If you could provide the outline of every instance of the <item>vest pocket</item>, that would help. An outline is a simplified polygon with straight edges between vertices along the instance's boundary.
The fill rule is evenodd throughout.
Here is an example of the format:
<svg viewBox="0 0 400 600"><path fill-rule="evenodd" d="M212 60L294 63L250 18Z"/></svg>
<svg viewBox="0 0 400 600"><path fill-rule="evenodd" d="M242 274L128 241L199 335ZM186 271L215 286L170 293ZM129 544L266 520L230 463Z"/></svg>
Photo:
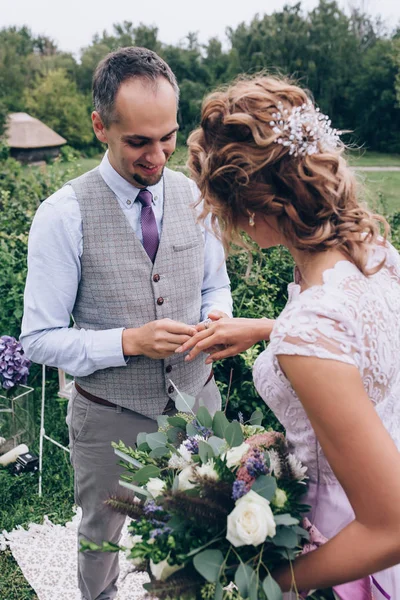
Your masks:
<svg viewBox="0 0 400 600"><path fill-rule="evenodd" d="M200 241L197 239L195 240L189 241L183 244L174 244L173 247L174 251L178 252L181 251L194 248L200 245Z"/></svg>

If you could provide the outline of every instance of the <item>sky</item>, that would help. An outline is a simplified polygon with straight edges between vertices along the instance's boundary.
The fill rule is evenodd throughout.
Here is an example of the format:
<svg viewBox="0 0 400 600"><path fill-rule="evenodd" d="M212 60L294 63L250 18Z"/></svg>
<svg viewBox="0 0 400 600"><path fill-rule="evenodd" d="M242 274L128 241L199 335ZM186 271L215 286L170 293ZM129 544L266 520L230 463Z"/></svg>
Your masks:
<svg viewBox="0 0 400 600"><path fill-rule="evenodd" d="M226 42L225 31L227 25L234 28L241 22L249 23L256 13L263 14L283 9L284 4L294 4L295 0L143 0L114 0L110 2L90 0L0 0L0 28L14 25L18 26L27 25L33 33L46 35L53 39L61 50L71 52L78 58L80 49L90 44L94 33L101 33L104 29L111 33L113 23L120 23L125 20L130 21L135 25L142 23L158 27L160 42L175 44L183 41L188 32L198 32L200 42L205 43L210 37L217 36L222 42ZM349 0L352 4L358 6L363 5L365 11L374 16L381 15L390 27L400 21L400 0ZM303 0L302 5L305 12L317 6L318 0ZM339 0L340 7L346 8L350 3L346 0Z"/></svg>

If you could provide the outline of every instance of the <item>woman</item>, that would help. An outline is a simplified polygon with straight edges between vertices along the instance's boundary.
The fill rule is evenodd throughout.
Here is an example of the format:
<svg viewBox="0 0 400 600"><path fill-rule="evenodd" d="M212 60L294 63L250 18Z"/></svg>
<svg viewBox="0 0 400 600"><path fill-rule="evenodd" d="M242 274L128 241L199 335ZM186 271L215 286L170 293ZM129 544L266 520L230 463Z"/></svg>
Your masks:
<svg viewBox="0 0 400 600"><path fill-rule="evenodd" d="M400 322L400 256L379 232L379 221L387 231L385 219L372 214L357 202L355 180L343 157L343 146L327 118L320 114L303 90L282 79L257 76L210 95L203 105L201 127L189 137L191 171L204 199L204 217L211 212L214 224L218 221L226 247L237 240L242 229L263 249L282 243L290 250L296 264L294 283L290 284L288 304L273 325L269 347L258 358L254 367L254 379L257 390L285 427L289 441L300 460L307 465L310 485L305 502L311 506L309 519L329 541L293 563L297 589L304 591L359 580L354 584L337 587L338 594L347 600L400 597L400 549ZM270 334L270 320L220 319L214 314L211 322L178 350L190 350L187 361L202 351L210 351L207 363L242 350ZM293 579L289 567L274 574L284 591L290 591Z"/></svg>

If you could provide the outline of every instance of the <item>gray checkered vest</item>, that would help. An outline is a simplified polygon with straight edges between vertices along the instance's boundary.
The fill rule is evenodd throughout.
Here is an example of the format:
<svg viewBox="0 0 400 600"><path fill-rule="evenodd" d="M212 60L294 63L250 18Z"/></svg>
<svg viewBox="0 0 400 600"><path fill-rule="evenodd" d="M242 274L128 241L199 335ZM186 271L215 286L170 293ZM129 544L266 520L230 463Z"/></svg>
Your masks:
<svg viewBox="0 0 400 600"><path fill-rule="evenodd" d="M73 314L75 327L96 330L124 327L135 328L153 320L167 318L191 324L197 324L201 317L201 290L204 272L204 246L202 232L195 220L193 197L188 179L183 174L164 169L164 208L162 232L156 258L153 264L128 222L115 195L105 182L97 168L70 182L80 205L83 229L83 254L81 260L82 272ZM144 356L130 357L125 367L115 367L98 370L91 375L75 378L83 389L97 396L152 418L161 413L170 397L175 399L176 392L171 390L171 380L182 391L197 396L208 378L210 367L205 365L204 354L187 364L182 355L174 355L164 360L153 360Z"/></svg>

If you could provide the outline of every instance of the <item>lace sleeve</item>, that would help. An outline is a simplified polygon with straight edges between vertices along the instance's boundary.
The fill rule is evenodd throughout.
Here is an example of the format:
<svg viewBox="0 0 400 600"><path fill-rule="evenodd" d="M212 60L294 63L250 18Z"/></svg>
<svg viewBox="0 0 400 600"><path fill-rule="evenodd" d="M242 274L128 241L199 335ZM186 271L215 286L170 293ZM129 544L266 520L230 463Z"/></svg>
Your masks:
<svg viewBox="0 0 400 600"><path fill-rule="evenodd" d="M356 320L345 314L344 307L336 308L328 307L319 301L307 303L296 303L288 306L277 320L272 333L270 348L274 355L282 354L308 356L340 361L356 366L361 370L361 355L356 330Z"/></svg>

